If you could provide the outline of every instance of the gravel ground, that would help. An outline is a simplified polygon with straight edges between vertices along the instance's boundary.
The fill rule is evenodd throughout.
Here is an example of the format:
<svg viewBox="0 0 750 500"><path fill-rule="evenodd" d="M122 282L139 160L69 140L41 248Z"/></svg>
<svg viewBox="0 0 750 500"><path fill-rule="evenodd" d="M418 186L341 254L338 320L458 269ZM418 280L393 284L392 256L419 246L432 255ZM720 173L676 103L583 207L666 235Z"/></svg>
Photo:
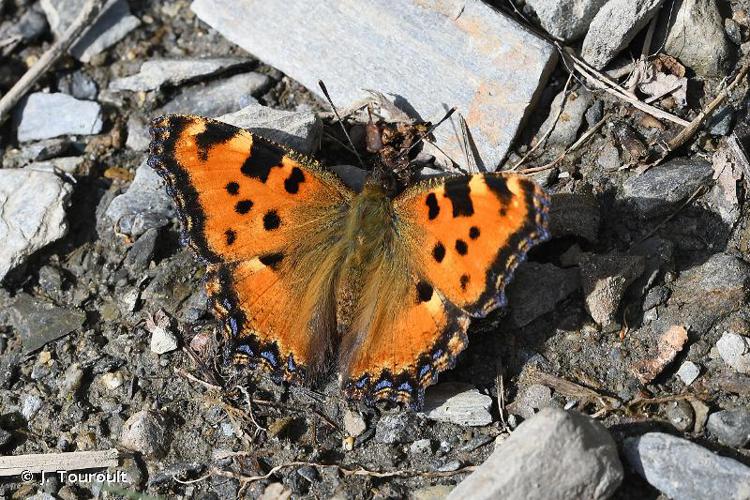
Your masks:
<svg viewBox="0 0 750 500"><path fill-rule="evenodd" d="M179 242L179 223L160 186L145 171L145 121L165 110L219 116L256 103L308 117L323 111L322 147L314 153L328 165L351 163L353 158L333 139L340 135L319 100L291 78L255 59L196 18L187 1L154 2L139 0L126 2L138 22L113 44L84 62L66 55L34 88L51 101L29 99L0 131L0 200L21 200L14 217L42 221L21 247L1 250L5 275L0 293L0 454L10 455L120 449L128 482L92 483L4 479L0 493L11 498L171 497L358 498L442 498L497 450L523 454L522 426L572 433L542 409L578 410L604 426L590 431L604 441L613 439L610 469L591 472L590 482L606 485L593 496L629 499L685 496L663 484L702 465L704 492L748 499L749 490L731 490L730 476L700 453L730 458L737 478L750 478L750 312L750 214L743 198L749 166L742 150L750 141L745 82L738 85L704 128L685 146L653 169L643 169L649 149L670 139L681 127L640 111L608 93L585 89L558 64L504 166L546 166L585 133L589 139L547 169L529 173L552 193L552 239L534 250L511 286L510 307L472 325L469 346L454 369L444 373L424 412L353 405L341 398L336 380L316 388L285 387L221 364L221 329L208 307L202 281L205 270ZM5 93L54 40L45 1L0 0L0 92ZM749 48L750 4L734 0L720 5L734 57L717 75L701 75L664 57L661 74L686 79L685 106L676 91L654 102L689 122L729 81ZM138 73L144 60L228 57L220 69L147 90L115 91L110 82ZM539 481L560 457L535 454ZM651 463L647 450L677 463L644 473ZM630 42L631 54L639 55L643 33ZM39 138L48 127L61 127L57 138ZM518 10L536 23L530 0ZM77 101L98 103L90 118ZM558 122L542 146L534 149L552 121ZM668 440L652 447L644 435ZM90 133L69 128L83 124ZM504 1L496 4L515 16Z"/></svg>

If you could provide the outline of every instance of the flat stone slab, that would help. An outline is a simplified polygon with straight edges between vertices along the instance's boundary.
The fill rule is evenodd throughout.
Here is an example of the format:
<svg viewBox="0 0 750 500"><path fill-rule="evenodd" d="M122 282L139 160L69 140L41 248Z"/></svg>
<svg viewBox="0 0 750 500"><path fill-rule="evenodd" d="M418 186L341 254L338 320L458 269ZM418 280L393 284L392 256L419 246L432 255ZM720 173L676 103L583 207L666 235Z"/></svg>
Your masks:
<svg viewBox="0 0 750 500"><path fill-rule="evenodd" d="M473 385L461 383L443 383L432 387L426 391L424 408L424 412L428 419L452 423L464 426L484 426L492 423L492 417L489 411L493 402L492 397L480 393Z"/></svg>
<svg viewBox="0 0 750 500"><path fill-rule="evenodd" d="M437 121L451 106L456 106L468 123L474 145L485 166L491 170L502 160L557 60L555 48L480 0L395 0L386 4L364 0L341 2L321 2L314 0L288 0L281 10L277 3L258 0L195 0L191 7L198 17L230 40L320 95L318 80L325 81L335 103L342 107L368 96L364 89L374 89L407 102L423 119ZM438 145L458 162L465 163L459 122L455 120L435 130Z"/></svg>
<svg viewBox="0 0 750 500"><path fill-rule="evenodd" d="M140 20L131 14L127 0L109 0L103 7L94 23L82 34L69 50L70 54L85 63L89 62L93 56L105 50L122 39L131 31L140 25ZM87 0L41 0L40 5L46 16L51 29L58 39L80 13Z"/></svg>
<svg viewBox="0 0 750 500"><path fill-rule="evenodd" d="M110 83L109 88L113 90L144 91L154 90L167 85L173 86L202 77L210 76L247 63L247 59L235 58L188 58L184 59L166 59L145 61L137 74L117 79Z"/></svg>
<svg viewBox="0 0 750 500"><path fill-rule="evenodd" d="M18 110L18 123L17 137L19 142L47 139L65 135L88 135L101 133L103 125L100 106L97 102L80 100L63 93L49 93L37 92L30 95Z"/></svg>
<svg viewBox="0 0 750 500"><path fill-rule="evenodd" d="M0 174L0 255L0 282L11 269L23 263L28 256L48 244L64 236L68 230L65 209L72 191L71 186L63 181L59 176L51 172L43 172L24 169L1 169Z"/></svg>

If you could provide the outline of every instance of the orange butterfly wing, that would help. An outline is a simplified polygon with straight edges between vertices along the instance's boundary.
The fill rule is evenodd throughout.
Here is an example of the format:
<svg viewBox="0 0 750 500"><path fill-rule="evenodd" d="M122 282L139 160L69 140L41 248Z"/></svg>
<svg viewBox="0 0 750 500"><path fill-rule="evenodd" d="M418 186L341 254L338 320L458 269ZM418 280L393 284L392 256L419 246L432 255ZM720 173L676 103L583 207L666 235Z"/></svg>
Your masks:
<svg viewBox="0 0 750 500"><path fill-rule="evenodd" d="M313 161L240 128L198 116L171 115L157 118L151 124L152 139L149 163L166 181L168 190L176 202L186 239L195 252L208 263L207 289L215 310L225 323L227 333L233 342L237 359L261 366L278 378L289 380L301 377L307 365L323 363L315 342L334 328L332 306L333 285L315 292L319 300L305 311L298 310L301 297L306 293L305 266L315 265L304 258L316 247L337 238L335 222L351 195L333 175L323 172Z"/></svg>
<svg viewBox="0 0 750 500"><path fill-rule="evenodd" d="M409 256L409 284L398 300L376 315L393 318L386 328L376 324L363 335L345 363L345 390L350 396L370 400L387 400L420 406L425 388L435 382L439 372L452 367L458 354L467 346L466 332L470 316L480 317L505 304L505 288L518 264L533 245L547 238L548 196L536 184L522 176L510 174L485 174L479 175L432 179L416 185L394 200L397 230L405 254Z"/></svg>

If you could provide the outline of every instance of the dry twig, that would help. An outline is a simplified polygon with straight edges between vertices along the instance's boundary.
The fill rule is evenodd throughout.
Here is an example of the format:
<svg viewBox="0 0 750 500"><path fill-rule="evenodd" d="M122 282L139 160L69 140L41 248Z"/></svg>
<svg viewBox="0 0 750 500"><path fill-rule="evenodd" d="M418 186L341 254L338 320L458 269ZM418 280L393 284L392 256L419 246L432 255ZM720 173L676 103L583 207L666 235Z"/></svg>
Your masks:
<svg viewBox="0 0 750 500"><path fill-rule="evenodd" d="M267 479L283 469L291 467L301 467L305 466L320 467L336 467L344 476L366 476L379 478L398 477L448 477L460 474L474 471L477 466L467 466L454 471L447 471L443 472L433 471L416 471L407 469L383 472L370 470L362 468L352 469L336 464L330 464L302 461L295 461L276 466L270 469L268 473L262 475L250 476L214 468L211 473L224 477L236 479L245 484Z"/></svg>
<svg viewBox="0 0 750 500"><path fill-rule="evenodd" d="M28 92L31 88L75 42L86 28L90 27L100 10L104 2L103 0L89 0L82 9L78 16L62 35L24 74L0 100L0 125L5 122L13 108Z"/></svg>

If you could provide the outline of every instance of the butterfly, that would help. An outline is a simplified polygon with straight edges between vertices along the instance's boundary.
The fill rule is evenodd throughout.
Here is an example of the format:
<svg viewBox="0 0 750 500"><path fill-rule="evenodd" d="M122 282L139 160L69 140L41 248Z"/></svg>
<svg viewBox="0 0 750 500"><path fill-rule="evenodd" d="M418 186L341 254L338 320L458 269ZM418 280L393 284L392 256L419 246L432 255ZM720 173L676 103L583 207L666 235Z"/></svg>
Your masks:
<svg viewBox="0 0 750 500"><path fill-rule="evenodd" d="M454 366L459 353L466 348L469 322L507 304L505 291L514 271L531 247L548 238L548 196L537 184L523 176L504 172L442 177L418 181L395 196L371 178L358 193L350 189L315 160L240 128L199 116L167 115L152 120L149 165L164 178L169 193L175 200L187 243L207 265L206 289L214 311L224 324L232 361L267 371L276 382L308 383L337 369L345 396L372 404L383 401L421 407L426 387L436 382L439 373Z"/></svg>

